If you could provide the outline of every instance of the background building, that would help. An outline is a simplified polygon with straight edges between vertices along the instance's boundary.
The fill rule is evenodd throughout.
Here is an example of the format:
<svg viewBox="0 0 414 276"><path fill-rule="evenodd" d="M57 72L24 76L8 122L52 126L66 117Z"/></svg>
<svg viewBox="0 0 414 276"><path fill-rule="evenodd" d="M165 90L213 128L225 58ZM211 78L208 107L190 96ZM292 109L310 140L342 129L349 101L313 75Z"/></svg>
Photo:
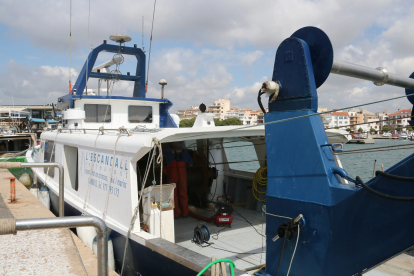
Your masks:
<svg viewBox="0 0 414 276"><path fill-rule="evenodd" d="M404 128L409 124L408 120L409 122L411 119L411 114L412 110L410 109L402 109L404 110L399 110L395 112L388 115L389 119L390 119L389 124L391 130L395 130L397 128Z"/></svg>
<svg viewBox="0 0 414 276"><path fill-rule="evenodd" d="M214 118L221 120L224 120L227 111L230 110L230 100L224 99L225 98L221 98L217 100L219 101L214 101L213 105L210 105L208 108L207 112L216 114Z"/></svg>
<svg viewBox="0 0 414 276"><path fill-rule="evenodd" d="M192 106L188 109L181 109L177 111L177 115L178 115L180 119L192 119L192 118L197 116L200 111L199 107L197 106Z"/></svg>

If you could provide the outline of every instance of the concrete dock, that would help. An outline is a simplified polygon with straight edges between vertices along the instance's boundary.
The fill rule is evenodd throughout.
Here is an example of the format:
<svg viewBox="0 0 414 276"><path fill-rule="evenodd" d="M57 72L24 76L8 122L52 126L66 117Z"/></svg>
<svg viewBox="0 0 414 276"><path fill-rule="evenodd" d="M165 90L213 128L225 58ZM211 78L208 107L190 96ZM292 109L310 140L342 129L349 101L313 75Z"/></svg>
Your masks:
<svg viewBox="0 0 414 276"><path fill-rule="evenodd" d="M375 143L374 139L352 139L347 142L347 143L352 144L350 143L363 144L373 144Z"/></svg>
<svg viewBox="0 0 414 276"><path fill-rule="evenodd" d="M0 275L97 275L97 256L75 235L68 229L48 229L45 230L18 231L16 235L0 235ZM56 217L16 179L15 190L16 188L16 203L10 203L10 181L3 178L14 177L8 170L0 169L0 218L9 218L24 219L35 218ZM110 268L109 275L113 276L118 275Z"/></svg>

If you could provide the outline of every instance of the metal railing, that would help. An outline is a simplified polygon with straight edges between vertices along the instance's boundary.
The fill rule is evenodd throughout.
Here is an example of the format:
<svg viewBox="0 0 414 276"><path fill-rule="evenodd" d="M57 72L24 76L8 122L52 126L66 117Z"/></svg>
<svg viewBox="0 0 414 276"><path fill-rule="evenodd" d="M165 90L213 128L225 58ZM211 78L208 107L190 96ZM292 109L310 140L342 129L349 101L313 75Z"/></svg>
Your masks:
<svg viewBox="0 0 414 276"><path fill-rule="evenodd" d="M13 168L37 168L41 167L45 168L49 167L50 168L58 168L59 172L59 217L63 217L64 215L64 192L63 171L63 167L61 164L57 163L31 163L11 162L0 162L0 168L8 169Z"/></svg>
<svg viewBox="0 0 414 276"><path fill-rule="evenodd" d="M36 230L43 229L69 228L78 227L91 226L95 228L97 232L97 255L98 276L108 276L108 253L107 230L105 222L100 218L92 216L76 216L74 217L42 218L28 219L0 219L0 235L14 234L18 231Z"/></svg>

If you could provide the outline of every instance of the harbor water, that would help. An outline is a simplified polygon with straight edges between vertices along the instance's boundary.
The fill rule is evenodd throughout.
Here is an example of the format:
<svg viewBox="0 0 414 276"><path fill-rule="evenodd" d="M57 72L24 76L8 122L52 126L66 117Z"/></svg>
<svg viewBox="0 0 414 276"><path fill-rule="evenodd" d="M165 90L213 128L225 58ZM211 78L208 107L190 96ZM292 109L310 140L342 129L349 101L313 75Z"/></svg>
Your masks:
<svg viewBox="0 0 414 276"><path fill-rule="evenodd" d="M374 149L373 151L339 155L341 161L344 169L347 171L350 177L354 178L359 175L364 182L365 182L372 178L374 169L374 163L376 159L376 170L382 170L381 166L383 163L384 171L386 170L405 158L414 153L414 141L409 140L387 139L375 139L375 144L344 144L344 151L357 150L363 150L373 148L383 148L381 149ZM402 146L398 147L385 148L391 146Z"/></svg>
<svg viewBox="0 0 414 276"><path fill-rule="evenodd" d="M406 157L414 153L414 141L409 140L387 139L376 139L374 144L344 144L344 152L359 150L363 151L350 154L343 154L339 155L343 167L348 173L350 177L354 178L359 175L364 182L365 182L372 178L375 159L376 161L376 170L381 170L382 164L385 170L389 168ZM234 139L232 140L226 138L224 146L230 162L236 162L253 160L257 160L256 152L251 142L247 142ZM230 168L233 169L255 172L260 167L258 161L250 162L230 163ZM392 146L400 146L404 148L396 147L389 147ZM364 151L372 148L372 151Z"/></svg>

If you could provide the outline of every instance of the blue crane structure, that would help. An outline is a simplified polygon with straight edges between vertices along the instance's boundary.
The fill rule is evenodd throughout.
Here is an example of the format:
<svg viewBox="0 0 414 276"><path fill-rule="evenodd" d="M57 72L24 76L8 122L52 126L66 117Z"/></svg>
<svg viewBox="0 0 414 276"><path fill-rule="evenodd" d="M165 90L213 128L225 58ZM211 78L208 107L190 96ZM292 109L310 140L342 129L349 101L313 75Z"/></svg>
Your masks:
<svg viewBox="0 0 414 276"><path fill-rule="evenodd" d="M327 35L320 29L313 27L304 27L283 41L277 49L272 80L280 84L281 88L277 99L269 103L269 112L265 114L265 125L268 177L268 188L266 198L266 235L267 239L266 268L256 274L265 275L311 275L326 276L357 275L389 259L414 245L414 199L405 197L414 197L414 153L388 169L386 173L397 176L398 180L385 175L378 175L365 183L344 183L340 178L351 179L343 169L337 167L333 153L337 150L329 142L320 116L316 114L318 106L317 88L321 86L331 72L334 60L332 45ZM283 223L301 214L298 224L291 220L290 237L272 240L283 232ZM413 94L414 90L406 89L407 95ZM414 104L413 95L408 99Z"/></svg>

